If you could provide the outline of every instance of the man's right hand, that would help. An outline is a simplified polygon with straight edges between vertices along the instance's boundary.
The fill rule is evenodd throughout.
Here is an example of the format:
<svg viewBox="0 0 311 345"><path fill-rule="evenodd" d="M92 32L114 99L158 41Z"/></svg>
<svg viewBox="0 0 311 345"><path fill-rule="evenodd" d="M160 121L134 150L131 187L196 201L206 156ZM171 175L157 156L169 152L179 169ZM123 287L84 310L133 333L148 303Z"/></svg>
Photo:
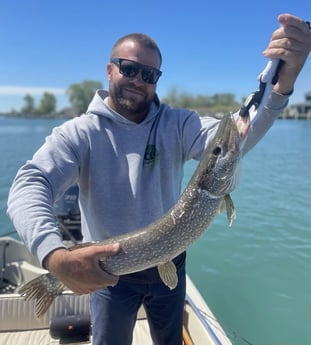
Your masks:
<svg viewBox="0 0 311 345"><path fill-rule="evenodd" d="M77 249L71 251L64 248L57 249L49 254L44 260L44 266L69 289L78 294L85 294L110 286L116 285L119 278L102 270L99 264L99 259L106 256L112 256L118 253L120 246L119 244L109 244L107 245L93 245Z"/></svg>

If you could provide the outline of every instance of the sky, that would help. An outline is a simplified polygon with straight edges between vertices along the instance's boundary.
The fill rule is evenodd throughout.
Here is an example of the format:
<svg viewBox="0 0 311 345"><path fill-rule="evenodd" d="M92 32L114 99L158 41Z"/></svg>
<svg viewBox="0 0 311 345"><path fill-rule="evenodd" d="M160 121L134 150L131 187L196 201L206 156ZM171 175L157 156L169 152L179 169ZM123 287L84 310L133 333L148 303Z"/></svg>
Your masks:
<svg viewBox="0 0 311 345"><path fill-rule="evenodd" d="M23 99L26 94L32 95L37 103L45 91L54 93L57 99L57 106L59 110L69 105L66 90L71 84L89 80L101 81L107 89L106 68L111 48L117 39L126 34L134 32L142 32L151 36L158 44L162 52L163 60L161 69L163 73L157 85L157 92L160 98L165 97L174 87L180 92L193 94L212 95L216 93L233 93L238 102L258 88L257 76L264 68L268 60L261 55L268 43L272 33L278 27L277 16L282 13L290 13L309 21L311 16L311 2L307 0L262 0L258 1L236 0L201 1L161 0L156 1L136 0L107 1L103 0L0 0L0 112L20 110L24 103ZM311 60L310 55L295 85L295 92L291 99L291 104L303 101L305 93L311 90Z"/></svg>

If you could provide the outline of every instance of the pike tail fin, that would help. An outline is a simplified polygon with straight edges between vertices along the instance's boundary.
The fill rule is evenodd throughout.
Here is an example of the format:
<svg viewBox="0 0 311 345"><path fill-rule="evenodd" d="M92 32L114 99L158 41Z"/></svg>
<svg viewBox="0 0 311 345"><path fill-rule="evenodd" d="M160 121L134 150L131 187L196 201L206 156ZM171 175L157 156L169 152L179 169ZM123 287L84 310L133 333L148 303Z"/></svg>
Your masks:
<svg viewBox="0 0 311 345"><path fill-rule="evenodd" d="M57 295L59 295L65 287L62 283L49 273L40 276L28 282L19 289L18 293L25 298L26 301L35 300L35 313L37 318L41 318L47 311Z"/></svg>

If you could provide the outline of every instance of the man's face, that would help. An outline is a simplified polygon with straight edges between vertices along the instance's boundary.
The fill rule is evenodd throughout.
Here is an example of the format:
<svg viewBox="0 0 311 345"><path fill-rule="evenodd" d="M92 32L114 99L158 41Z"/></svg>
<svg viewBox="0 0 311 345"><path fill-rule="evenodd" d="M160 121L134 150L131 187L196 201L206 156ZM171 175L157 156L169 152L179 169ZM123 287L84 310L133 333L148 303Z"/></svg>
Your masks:
<svg viewBox="0 0 311 345"><path fill-rule="evenodd" d="M155 96L156 84L149 84L142 79L141 70L135 77L129 77L122 75L119 71L119 66L113 63L109 63L107 66L107 74L109 82L109 103L110 107L123 116L132 121L139 123L144 119ZM117 51L116 58L126 59L134 61L144 65L159 69L160 67L160 58L158 54L155 50L143 47L140 46L136 41L128 40L121 44Z"/></svg>

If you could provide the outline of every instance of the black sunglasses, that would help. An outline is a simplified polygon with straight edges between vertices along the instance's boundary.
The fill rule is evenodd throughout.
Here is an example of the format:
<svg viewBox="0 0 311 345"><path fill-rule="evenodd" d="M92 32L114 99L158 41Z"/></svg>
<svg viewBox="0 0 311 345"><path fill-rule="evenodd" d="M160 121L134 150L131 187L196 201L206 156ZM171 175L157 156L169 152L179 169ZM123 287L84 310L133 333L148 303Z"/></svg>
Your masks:
<svg viewBox="0 0 311 345"><path fill-rule="evenodd" d="M161 71L155 68L145 65L136 62L131 60L120 58L113 58L112 57L111 62L119 67L119 73L127 77L131 78L136 77L140 70L141 72L141 76L143 81L149 84L156 84L162 73Z"/></svg>

